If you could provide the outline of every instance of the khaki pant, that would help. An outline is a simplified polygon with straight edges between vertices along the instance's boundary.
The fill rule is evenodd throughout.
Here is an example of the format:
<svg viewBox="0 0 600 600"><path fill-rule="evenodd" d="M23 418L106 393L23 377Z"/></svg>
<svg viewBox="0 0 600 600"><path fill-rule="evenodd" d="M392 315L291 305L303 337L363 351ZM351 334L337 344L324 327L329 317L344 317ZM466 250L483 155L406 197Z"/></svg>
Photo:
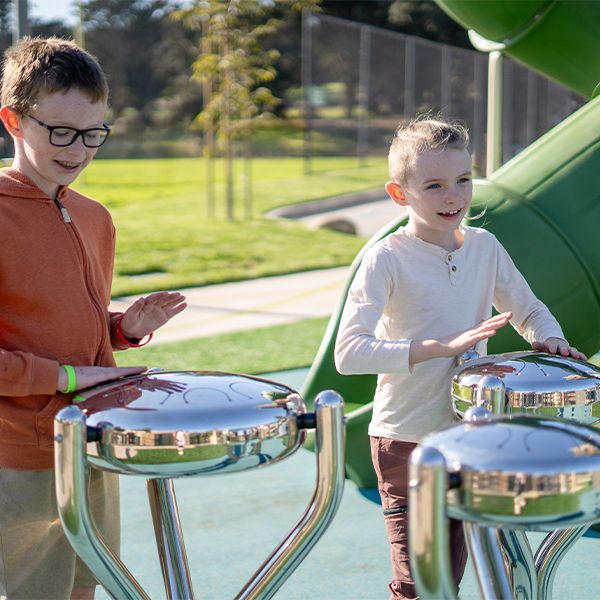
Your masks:
<svg viewBox="0 0 600 600"><path fill-rule="evenodd" d="M0 468L0 596L9 600L68 600L73 587L95 587L97 583L91 572L75 554L64 534L58 513L53 470L33 471ZM118 553L120 532L119 519L119 488L117 475L90 469L88 495L93 519L109 547Z"/></svg>
<svg viewBox="0 0 600 600"><path fill-rule="evenodd" d="M393 579L388 586L391 592L390 598L398 598L412 600L418 598L409 566L408 535L408 468L410 455L417 444L407 442L403 442L381 437L370 437L373 464L378 478L378 485L382 503L386 528L390 544ZM467 553L461 521L450 520L450 554L453 576L457 589L464 573L467 559Z"/></svg>

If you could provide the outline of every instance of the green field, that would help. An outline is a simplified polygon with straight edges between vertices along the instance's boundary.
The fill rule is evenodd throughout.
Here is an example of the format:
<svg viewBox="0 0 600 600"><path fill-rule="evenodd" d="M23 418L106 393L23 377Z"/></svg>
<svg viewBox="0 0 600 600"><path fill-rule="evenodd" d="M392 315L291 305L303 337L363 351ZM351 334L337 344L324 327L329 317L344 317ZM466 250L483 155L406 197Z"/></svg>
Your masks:
<svg viewBox="0 0 600 600"><path fill-rule="evenodd" d="M244 193L248 186L241 161L236 162L234 221L225 219L225 193L223 163L215 160L215 179L216 217L209 217L206 188L206 165L202 159L95 160L72 187L101 201L112 213L117 230L117 252L113 296L119 296L165 289L175 289L349 264L365 242L363 238L326 230L308 230L299 222L266 220L265 213L276 207L374 188L384 183L386 176L386 159L377 158L361 168L353 158L323 158L313 162L314 172L305 176L302 158L260 158L254 160L252 168L253 198L251 218L246 218Z"/></svg>
<svg viewBox="0 0 600 600"><path fill-rule="evenodd" d="M326 328L328 318L315 318L293 323L249 330L177 342L152 345L132 351L118 352L116 358L119 366L134 366L159 367L166 370L214 370L238 373L254 374L291 369L308 366L312 363Z"/></svg>

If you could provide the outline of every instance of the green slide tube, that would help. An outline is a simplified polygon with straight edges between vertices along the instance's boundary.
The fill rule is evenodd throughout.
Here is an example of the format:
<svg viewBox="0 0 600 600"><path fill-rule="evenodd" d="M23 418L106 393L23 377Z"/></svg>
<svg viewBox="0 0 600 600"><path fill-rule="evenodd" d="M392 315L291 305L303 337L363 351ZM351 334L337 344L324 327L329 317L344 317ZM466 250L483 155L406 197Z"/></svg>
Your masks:
<svg viewBox="0 0 600 600"><path fill-rule="evenodd" d="M473 224L490 230L501 241L540 299L545 302L560 322L568 340L589 356L600 349L600 190L597 182L600 169L600 96L599 95L488 177L474 182L473 214L486 207L484 218ZM498 41L513 39L514 56L588 96L592 95L600 77L600 54L596 38L593 52L590 33L600 27L600 2L491 2L438 0L440 5L465 26L476 28L480 35ZM324 388L336 389L344 398L347 408L347 475L361 488L377 487L371 462L367 430L376 382L376 375L342 376L335 371L333 349L345 296L345 292L330 320L319 350L303 386L302 395L309 402ZM571 49L560 36L575 35L580 29L582 33L572 47L582 54L568 59L579 66L571 72L562 62L543 59L548 46L562 45L562 53L569 54ZM489 353L527 349L527 343L508 327L489 341ZM366 249L402 224L400 220L389 224L369 241L350 267L348 288ZM556 14L562 17L563 32L555 24ZM480 7L480 22L474 23L475 7ZM525 12L536 22L532 25L522 17ZM595 9L595 21L590 25L591 14ZM538 42L527 41L533 33Z"/></svg>

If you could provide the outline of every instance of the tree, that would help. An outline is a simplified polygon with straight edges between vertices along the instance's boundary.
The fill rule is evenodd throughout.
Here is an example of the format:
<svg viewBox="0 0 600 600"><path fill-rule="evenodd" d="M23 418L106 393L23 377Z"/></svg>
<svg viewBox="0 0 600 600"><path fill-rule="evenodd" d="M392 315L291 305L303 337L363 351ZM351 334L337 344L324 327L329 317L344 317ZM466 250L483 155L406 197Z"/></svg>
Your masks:
<svg viewBox="0 0 600 600"><path fill-rule="evenodd" d="M218 146L225 159L226 169L226 214L228 219L234 219L233 164L235 140L243 140L246 163L246 178L250 179L251 136L254 119L274 107L279 101L264 84L273 80L276 74L274 64L279 55L278 50L262 48L261 39L275 31L280 20L270 17L270 6L257 0L232 0L226 3L219 0L204 0L187 9L179 11L175 16L186 28L200 33L199 53L192 65L192 77L203 83L205 92L203 110L197 115L197 121L204 130L205 144L205 156L209 161L212 157L212 136L215 131ZM246 201L246 217L250 216L251 208L248 195ZM245 188L248 192L251 188L251 183L247 179Z"/></svg>
<svg viewBox="0 0 600 600"><path fill-rule="evenodd" d="M82 4L86 48L98 57L108 75L111 92L111 107L117 118L126 108L132 108L139 113L143 125L152 124L150 113L156 100L164 95L174 94L174 90L181 91L184 84L181 75L185 75L193 56L193 45L190 38L177 22L167 18L179 6L170 0L89 0Z"/></svg>

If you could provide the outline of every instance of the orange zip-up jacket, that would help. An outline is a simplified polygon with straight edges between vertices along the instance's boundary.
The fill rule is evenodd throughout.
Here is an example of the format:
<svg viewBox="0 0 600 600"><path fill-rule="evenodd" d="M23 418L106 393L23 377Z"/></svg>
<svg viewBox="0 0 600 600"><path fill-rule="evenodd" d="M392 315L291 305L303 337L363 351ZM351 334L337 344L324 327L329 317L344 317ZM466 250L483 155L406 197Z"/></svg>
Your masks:
<svg viewBox="0 0 600 600"><path fill-rule="evenodd" d="M113 349L121 348L114 340L114 322L120 313L108 313L114 259L115 231L109 212L97 202L66 187L60 188L56 200L49 197L18 171L11 168L0 170L0 467L24 469L53 469L53 420L56 413L70 402L72 396L56 392L59 364L79 366L114 366Z"/></svg>

